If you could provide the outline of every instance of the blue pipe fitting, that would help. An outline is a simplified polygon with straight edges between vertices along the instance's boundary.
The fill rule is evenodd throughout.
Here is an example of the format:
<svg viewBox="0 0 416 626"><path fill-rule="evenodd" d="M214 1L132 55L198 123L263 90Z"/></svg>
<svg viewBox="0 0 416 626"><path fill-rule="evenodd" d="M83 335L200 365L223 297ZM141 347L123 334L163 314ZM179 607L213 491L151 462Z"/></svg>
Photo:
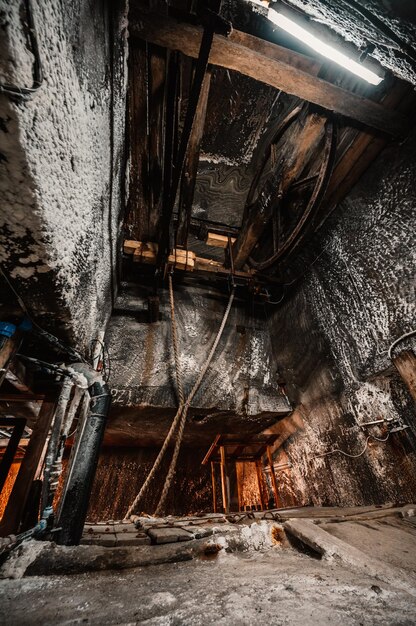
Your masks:
<svg viewBox="0 0 416 626"><path fill-rule="evenodd" d="M0 322L0 336L2 336L8 338L12 337L16 331L16 325L9 322Z"/></svg>

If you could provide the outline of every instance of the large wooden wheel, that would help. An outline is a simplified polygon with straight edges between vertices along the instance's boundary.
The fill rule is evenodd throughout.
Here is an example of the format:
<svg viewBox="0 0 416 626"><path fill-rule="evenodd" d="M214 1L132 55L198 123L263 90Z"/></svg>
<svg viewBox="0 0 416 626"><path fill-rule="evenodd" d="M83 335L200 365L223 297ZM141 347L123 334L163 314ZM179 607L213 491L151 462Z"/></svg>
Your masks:
<svg viewBox="0 0 416 626"><path fill-rule="evenodd" d="M333 120L329 117L325 120L321 139L316 150L302 166L300 173L283 194L279 184L275 184L269 201L272 205L272 215L269 223L253 250L248 260L250 266L260 271L273 268L280 263L299 246L312 224L326 190L332 171L336 147L336 132ZM266 151L262 162L254 177L246 202L245 216L249 215L252 208L256 206L259 195L271 180L276 181L276 168L280 167L279 160L279 148L285 145L287 139L297 126L302 125L308 112L300 105L292 110L279 125Z"/></svg>

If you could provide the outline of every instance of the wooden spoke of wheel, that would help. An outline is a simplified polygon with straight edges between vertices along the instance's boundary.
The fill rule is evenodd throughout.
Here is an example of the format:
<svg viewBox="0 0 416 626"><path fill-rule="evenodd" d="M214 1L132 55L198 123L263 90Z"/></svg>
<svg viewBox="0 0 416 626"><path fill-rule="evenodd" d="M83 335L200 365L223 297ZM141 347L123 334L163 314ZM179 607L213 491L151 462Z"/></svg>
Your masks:
<svg viewBox="0 0 416 626"><path fill-rule="evenodd" d="M334 161L336 146L336 131L333 120L328 119L325 128L325 142L323 150L323 157L320 169L315 181L313 192L303 213L297 224L283 244L272 256L263 261L257 261L251 257L248 260L250 266L258 270L268 269L278 261L281 261L299 242L306 227L318 210L321 201L324 195L331 175Z"/></svg>

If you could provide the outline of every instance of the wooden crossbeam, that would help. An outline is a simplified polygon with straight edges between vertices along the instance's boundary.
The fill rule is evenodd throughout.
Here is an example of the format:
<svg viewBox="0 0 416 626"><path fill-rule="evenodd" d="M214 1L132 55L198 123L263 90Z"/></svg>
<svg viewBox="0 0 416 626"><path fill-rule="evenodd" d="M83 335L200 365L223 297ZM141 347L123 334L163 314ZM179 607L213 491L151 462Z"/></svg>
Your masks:
<svg viewBox="0 0 416 626"><path fill-rule="evenodd" d="M173 266L177 269L189 271L197 271L205 273L227 276L231 274L231 270L227 268L220 262L210 259L196 256L194 252L177 248L168 257L168 264ZM150 242L143 242L131 240L125 240L123 246L124 253L128 255L132 255L135 262L147 264L156 264L157 260L158 244ZM235 278L251 279L255 276L255 271L234 271Z"/></svg>
<svg viewBox="0 0 416 626"><path fill-rule="evenodd" d="M233 70L307 101L361 123L370 128L392 136L404 136L408 130L407 120L398 113L388 110L380 104L336 86L313 75L313 69L308 58L277 45L238 31L234 31L229 38L215 34L209 60L211 64ZM190 57L197 58L203 30L199 27L179 22L171 18L152 15L139 14L136 22L131 25L131 35L170 49L177 50Z"/></svg>

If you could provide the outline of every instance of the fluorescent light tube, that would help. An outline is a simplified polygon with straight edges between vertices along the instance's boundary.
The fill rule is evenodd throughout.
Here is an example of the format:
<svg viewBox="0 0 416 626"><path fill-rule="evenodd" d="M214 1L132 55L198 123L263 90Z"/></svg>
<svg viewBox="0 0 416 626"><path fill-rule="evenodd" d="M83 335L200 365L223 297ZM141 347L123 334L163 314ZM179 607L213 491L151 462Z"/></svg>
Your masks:
<svg viewBox="0 0 416 626"><path fill-rule="evenodd" d="M270 8L268 11L268 19L281 28L317 52L363 79L371 84L376 85L380 84L383 79L372 71L353 60L333 47L325 43L296 23L282 14Z"/></svg>

